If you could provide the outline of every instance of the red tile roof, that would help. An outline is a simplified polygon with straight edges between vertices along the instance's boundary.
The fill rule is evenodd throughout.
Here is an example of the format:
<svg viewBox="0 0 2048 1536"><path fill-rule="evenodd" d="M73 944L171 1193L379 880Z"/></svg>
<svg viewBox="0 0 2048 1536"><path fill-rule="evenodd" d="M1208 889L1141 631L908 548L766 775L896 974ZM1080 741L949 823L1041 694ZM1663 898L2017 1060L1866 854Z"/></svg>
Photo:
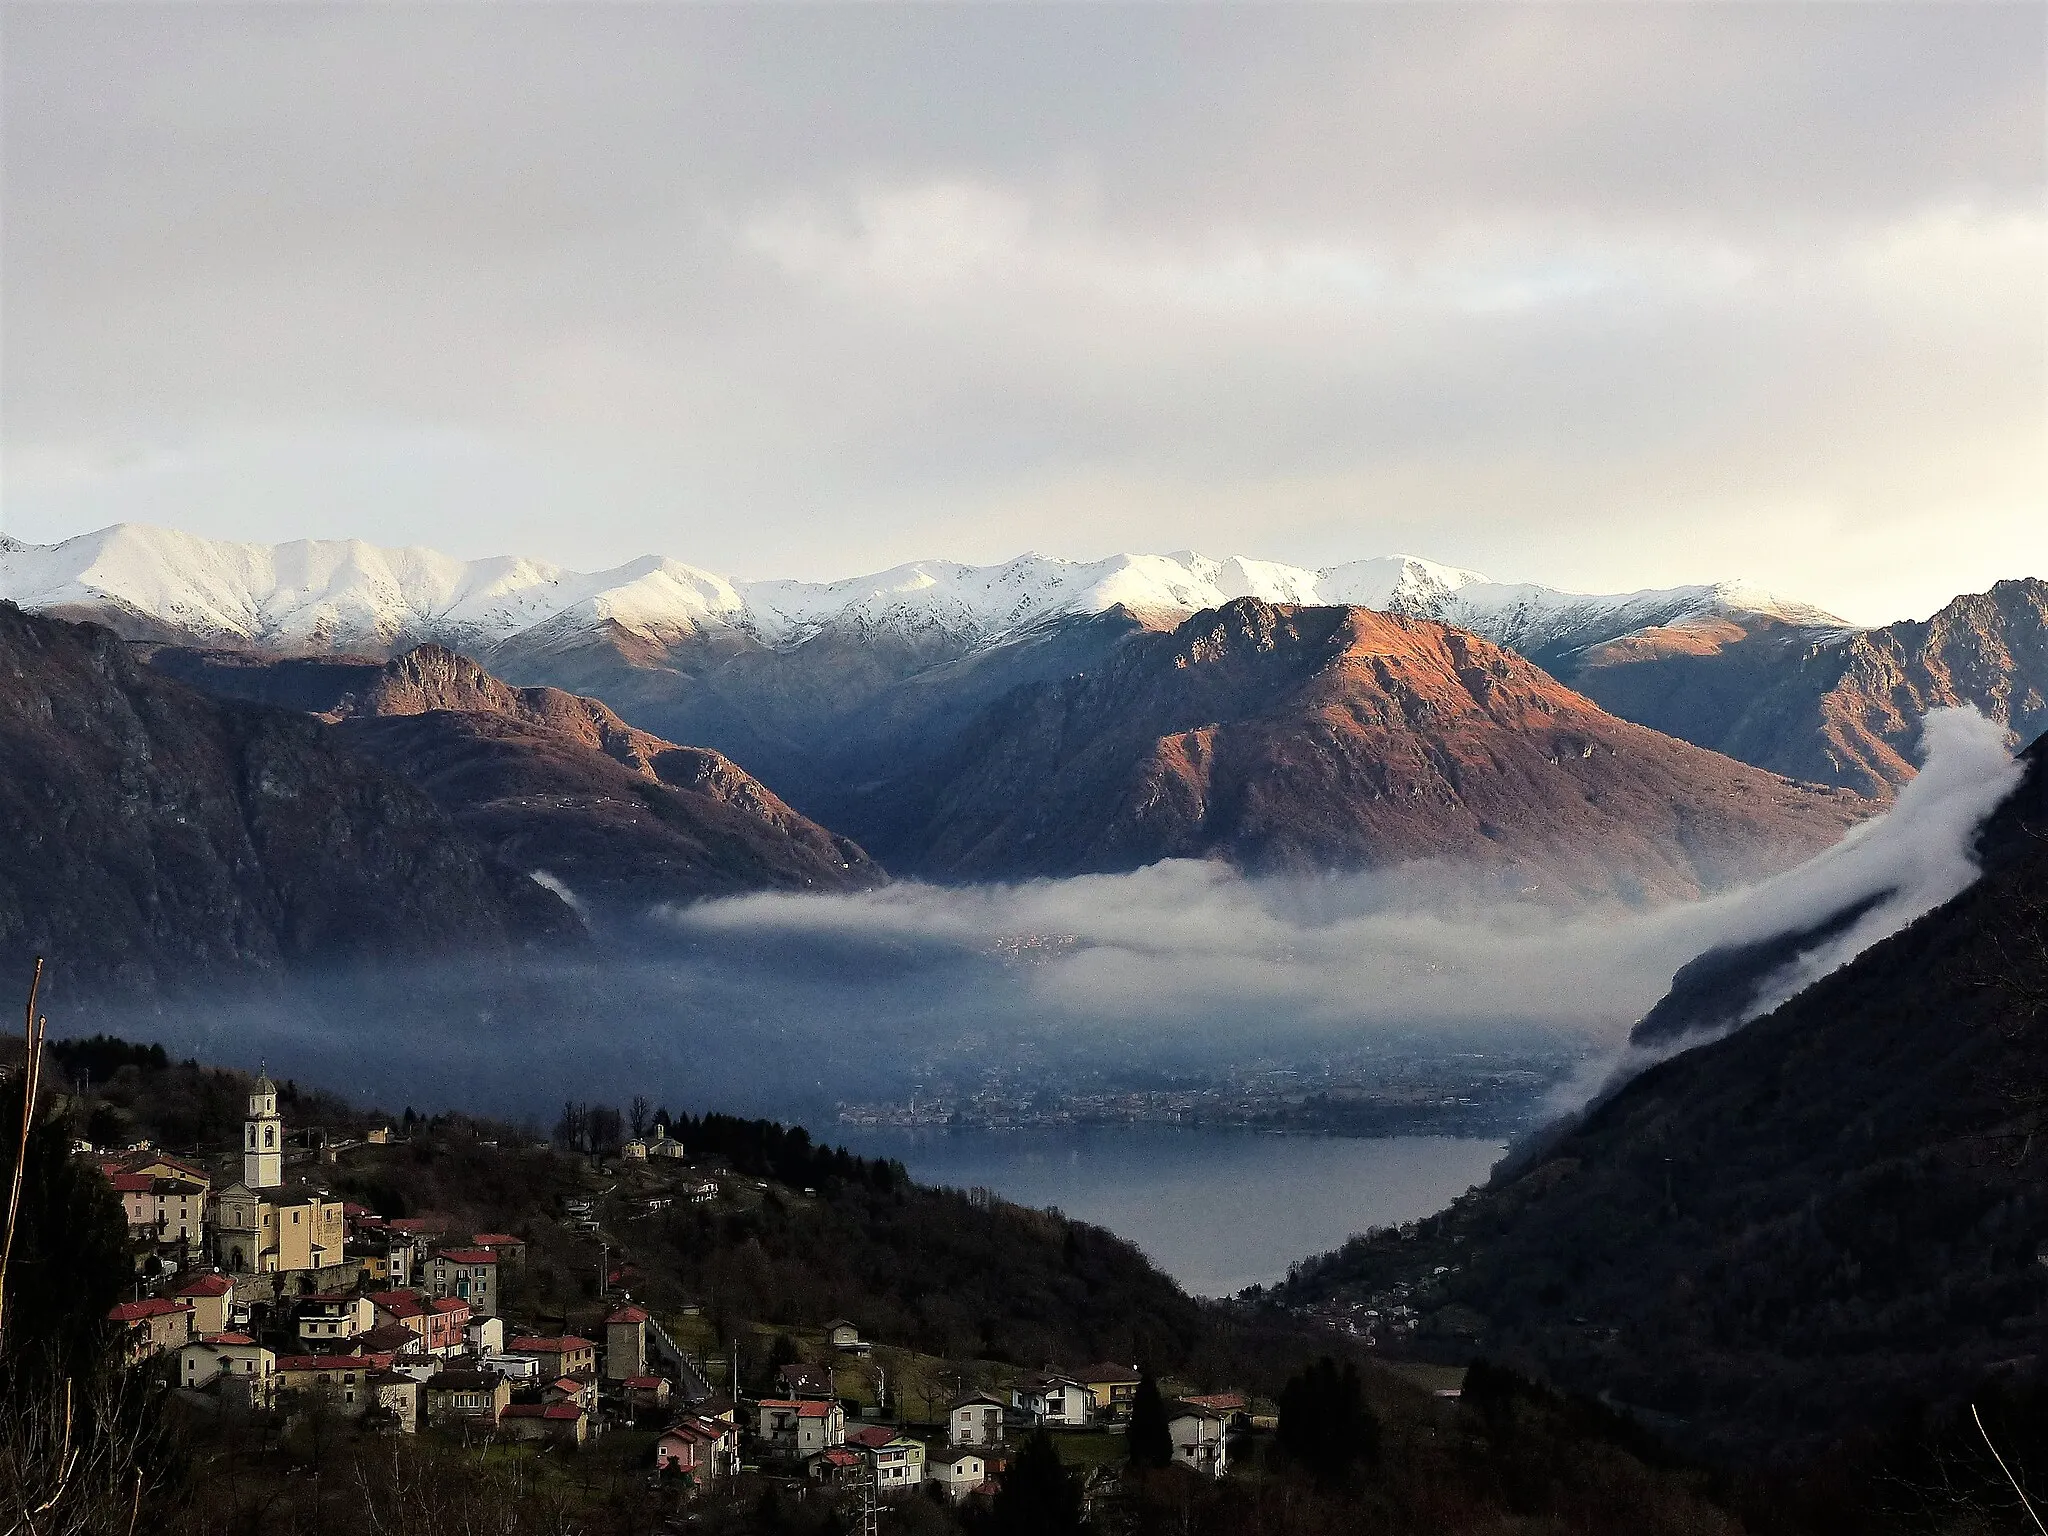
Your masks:
<svg viewBox="0 0 2048 1536"><path fill-rule="evenodd" d="M229 1346L247 1346L255 1344L255 1340L249 1336L234 1332L224 1332L202 1336L201 1343Z"/></svg>
<svg viewBox="0 0 2048 1536"><path fill-rule="evenodd" d="M175 1313L189 1313L193 1310L188 1304L161 1298L151 1298L144 1300L120 1303L110 1309L107 1315L109 1321L132 1324L153 1317L163 1316Z"/></svg>
<svg viewBox="0 0 2048 1536"><path fill-rule="evenodd" d="M811 1400L775 1399L762 1399L758 1405L763 1408L787 1409L795 1412L798 1417L826 1417L838 1409L838 1404Z"/></svg>
<svg viewBox="0 0 2048 1536"><path fill-rule="evenodd" d="M619 1308L605 1319L607 1325L617 1324L626 1325L648 1322L650 1315L644 1310L635 1305L627 1304Z"/></svg>
<svg viewBox="0 0 2048 1536"><path fill-rule="evenodd" d="M400 1319L426 1315L427 1308L424 1299L414 1292L404 1290L400 1291L370 1293L370 1298L374 1306Z"/></svg>
<svg viewBox="0 0 2048 1536"><path fill-rule="evenodd" d="M443 1298L435 1300L432 1304L432 1311L445 1314L460 1311L465 1313L469 1312L469 1303L459 1298Z"/></svg>
<svg viewBox="0 0 2048 1536"><path fill-rule="evenodd" d="M623 1385L630 1389L643 1390L656 1390L662 1385L663 1378L643 1375L626 1378Z"/></svg>
<svg viewBox="0 0 2048 1536"><path fill-rule="evenodd" d="M435 1257L452 1263L470 1265L493 1264L498 1263L498 1256L489 1250L464 1248L444 1250Z"/></svg>
<svg viewBox="0 0 2048 1536"><path fill-rule="evenodd" d="M543 1404L513 1404L504 1409L501 1416L507 1418L529 1418L564 1421L573 1421L582 1417L584 1411L579 1405L571 1403Z"/></svg>
<svg viewBox="0 0 2048 1536"><path fill-rule="evenodd" d="M232 1282L223 1275L210 1274L200 1276L179 1287L173 1294L179 1297L214 1297L228 1294L233 1290Z"/></svg>
<svg viewBox="0 0 2048 1536"><path fill-rule="evenodd" d="M556 1337L523 1336L510 1341L506 1347L509 1351L519 1353L553 1353L558 1354L583 1350L593 1350L597 1347L592 1341L576 1336L565 1336Z"/></svg>
<svg viewBox="0 0 2048 1536"><path fill-rule="evenodd" d="M145 1193L151 1192L153 1181L151 1175L135 1173L118 1173L112 1176L112 1183L117 1192L126 1193L136 1192Z"/></svg>

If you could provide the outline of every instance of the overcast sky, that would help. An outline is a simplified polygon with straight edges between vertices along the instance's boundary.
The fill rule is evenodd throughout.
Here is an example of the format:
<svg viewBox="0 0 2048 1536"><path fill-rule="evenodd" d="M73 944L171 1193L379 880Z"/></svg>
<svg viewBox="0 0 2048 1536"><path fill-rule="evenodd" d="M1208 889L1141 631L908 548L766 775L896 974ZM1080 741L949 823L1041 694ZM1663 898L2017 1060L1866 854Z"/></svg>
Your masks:
<svg viewBox="0 0 2048 1536"><path fill-rule="evenodd" d="M11 4L4 9L4 269L0 269L5 530L42 541L128 518L259 540L343 535L602 566L654 549L739 575L838 576L916 558L1194 548L1319 564L1402 550L1515 578L1599 590L1744 575L1867 621L1928 612L1955 592L2048 568L2048 210L2044 210L2046 7L2024 4L749 7Z"/></svg>

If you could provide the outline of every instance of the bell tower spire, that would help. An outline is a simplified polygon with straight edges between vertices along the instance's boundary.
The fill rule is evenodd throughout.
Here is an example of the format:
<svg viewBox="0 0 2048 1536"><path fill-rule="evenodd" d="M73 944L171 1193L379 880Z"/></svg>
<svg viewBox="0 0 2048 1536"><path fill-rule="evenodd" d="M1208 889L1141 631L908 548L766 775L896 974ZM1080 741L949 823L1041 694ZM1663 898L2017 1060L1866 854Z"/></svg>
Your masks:
<svg viewBox="0 0 2048 1536"><path fill-rule="evenodd" d="M245 1139L243 1184L252 1191L274 1189L282 1185L282 1126L278 1115L276 1088L261 1065L259 1076L253 1085L248 1100L248 1116L245 1123Z"/></svg>

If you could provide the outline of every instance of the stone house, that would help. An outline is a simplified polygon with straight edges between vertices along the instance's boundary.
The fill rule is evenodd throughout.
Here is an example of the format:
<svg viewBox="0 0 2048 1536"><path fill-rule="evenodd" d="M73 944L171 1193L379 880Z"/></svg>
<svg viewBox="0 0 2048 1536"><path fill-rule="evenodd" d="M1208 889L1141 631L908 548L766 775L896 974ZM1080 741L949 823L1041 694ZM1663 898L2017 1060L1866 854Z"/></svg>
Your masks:
<svg viewBox="0 0 2048 1536"><path fill-rule="evenodd" d="M498 1256L493 1251L471 1248L446 1249L433 1255L426 1266L427 1289L434 1298L454 1297L467 1302L472 1313L478 1316L496 1316L498 1291Z"/></svg>
<svg viewBox="0 0 2048 1536"><path fill-rule="evenodd" d="M194 1309L185 1302L159 1298L117 1304L107 1314L108 1321L123 1330L122 1342L124 1357L131 1365L189 1343L194 1337Z"/></svg>
<svg viewBox="0 0 2048 1536"><path fill-rule="evenodd" d="M495 1372L476 1370L444 1370L427 1379L424 1385L422 1406L426 1417L432 1423L472 1423L495 1429L510 1401L511 1391L509 1382Z"/></svg>
<svg viewBox="0 0 2048 1536"><path fill-rule="evenodd" d="M510 1438L522 1440L547 1440L580 1447L586 1443L589 1433L589 1415L580 1403L564 1401L544 1404L510 1404L502 1410L499 1427Z"/></svg>

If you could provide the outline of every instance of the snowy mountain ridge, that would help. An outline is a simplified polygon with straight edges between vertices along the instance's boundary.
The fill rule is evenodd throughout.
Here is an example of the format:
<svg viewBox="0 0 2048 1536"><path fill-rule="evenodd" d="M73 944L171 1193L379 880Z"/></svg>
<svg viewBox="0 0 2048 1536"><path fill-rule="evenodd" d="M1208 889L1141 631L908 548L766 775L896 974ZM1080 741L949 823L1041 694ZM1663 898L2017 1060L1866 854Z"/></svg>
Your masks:
<svg viewBox="0 0 2048 1536"><path fill-rule="evenodd" d="M1850 629L1824 611L1733 582L1599 596L1503 582L1408 555L1366 559L1319 570L1239 557L1218 560L1189 551L1074 561L1030 554L991 567L927 560L841 581L737 580L659 555L588 573L512 556L465 561L423 548L387 549L357 541L304 541L267 545L212 540L164 528L123 523L44 547L0 539L0 597L32 610L102 618L126 629L282 653L356 651L382 655L429 639L475 651L541 629L553 639L611 625L665 644L729 631L782 651L823 633L932 632L968 649L992 645L1050 619L1125 607L1150 622L1166 623L1247 595L1274 603L1354 605L1453 624L1528 653L1561 645L1591 644L1640 629L1732 614L1760 614L1797 624Z"/></svg>

